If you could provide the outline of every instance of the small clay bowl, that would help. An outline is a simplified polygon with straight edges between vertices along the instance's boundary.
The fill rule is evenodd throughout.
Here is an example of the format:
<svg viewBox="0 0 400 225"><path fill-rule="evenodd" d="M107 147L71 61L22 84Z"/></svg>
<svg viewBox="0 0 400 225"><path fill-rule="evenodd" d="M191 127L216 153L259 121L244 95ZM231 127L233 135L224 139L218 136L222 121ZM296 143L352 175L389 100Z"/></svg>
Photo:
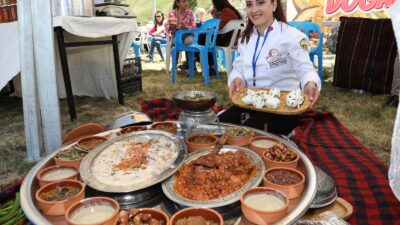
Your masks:
<svg viewBox="0 0 400 225"><path fill-rule="evenodd" d="M252 132L248 135L242 136L236 136L232 135L227 132L225 132L225 134L228 138L227 139L227 143L228 145L241 146L239 147L247 146L250 144L251 140L254 136L254 134L250 129L242 127L237 127L235 128L242 129L246 129L251 131Z"/></svg>
<svg viewBox="0 0 400 225"><path fill-rule="evenodd" d="M130 213L131 215L131 211L137 211L138 213L149 214L153 217L152 218L160 221L160 220L164 222L163 224L165 225L169 225L170 224L170 220L167 214L162 211L158 209L152 208L134 208L132 209L127 211L123 210L119 213L119 217L120 225L123 225L122 221L127 221L129 218Z"/></svg>
<svg viewBox="0 0 400 225"><path fill-rule="evenodd" d="M66 135L65 136L63 140L63 145L73 142L81 138L97 134L105 131L106 130L105 127L100 124L94 123L86 123L88 124L83 124L77 127L71 131Z"/></svg>
<svg viewBox="0 0 400 225"><path fill-rule="evenodd" d="M297 170L289 168L283 167L277 167L275 168L271 168L265 171L264 175L263 176L263 186L276 189L281 191L286 194L289 200L290 199L294 199L300 196L304 190L305 178L304 174ZM272 172L274 171L278 171L279 170L287 171L294 174L295 174L300 177L300 182L296 184L290 185L286 185L278 184L274 183L267 179L267 175ZM276 177L280 177L282 176L278 176Z"/></svg>
<svg viewBox="0 0 400 225"><path fill-rule="evenodd" d="M191 152L202 149L216 146L218 139L216 136L207 134L195 134L190 136L185 139L187 147L188 147L188 151Z"/></svg>
<svg viewBox="0 0 400 225"><path fill-rule="evenodd" d="M39 182L39 186L41 187L47 184L58 181L65 180L78 180L79 172L79 171L76 167L67 165L53 165L40 170L36 176ZM52 172L53 176L58 176L55 178L49 178L47 177L51 174Z"/></svg>
<svg viewBox="0 0 400 225"><path fill-rule="evenodd" d="M188 208L186 208L178 211L172 216L170 221L170 225L175 225L178 220L189 217L196 216L200 216L209 221L211 221L210 220L214 222L218 225L223 225L224 223L222 216L216 211L208 208L192 207Z"/></svg>
<svg viewBox="0 0 400 225"><path fill-rule="evenodd" d="M260 225L265 225L273 223L277 221L285 216L288 210L289 201L285 194L280 191L271 188L261 187L257 187L248 189L241 194L240 203L241 201L241 208L242 212L246 219L253 223ZM273 196L282 201L282 207L278 209L267 210L265 209L259 209L254 207L248 198L249 197L256 194L264 194ZM269 204L268 203L267 199L263 205Z"/></svg>
<svg viewBox="0 0 400 225"><path fill-rule="evenodd" d="M155 130L159 130L169 132L173 134L176 134L177 132L177 124L174 122L159 122L151 125L151 129Z"/></svg>
<svg viewBox="0 0 400 225"><path fill-rule="evenodd" d="M61 180L63 181L58 181L45 185L38 190L35 195L36 200L39 208L45 215L57 216L64 215L69 207L75 203L78 202L84 198L85 189L85 185L81 182L74 180ZM39 197L44 193L48 192L58 187L75 187L79 189L79 193L69 199L58 201L47 201Z"/></svg>
<svg viewBox="0 0 400 225"><path fill-rule="evenodd" d="M122 128L120 131L121 134L125 134L133 132L138 131L146 130L147 129L146 126L129 126Z"/></svg>
<svg viewBox="0 0 400 225"><path fill-rule="evenodd" d="M58 154L64 151L72 149L73 148L68 148L70 149L65 149L61 151L54 157L53 158L55 162L56 165L64 166L72 166L78 169L79 171L80 167L80 164L83 158L84 157L80 157L73 159L69 160L67 159L62 159L58 158Z"/></svg>
<svg viewBox="0 0 400 225"><path fill-rule="evenodd" d="M77 142L78 147L85 149L89 151L93 150L96 146L108 140L107 139L107 138L99 136L88 136L90 137L85 137L81 139L80 138Z"/></svg>
<svg viewBox="0 0 400 225"><path fill-rule="evenodd" d="M75 203L68 208L65 217L66 221L71 225L79 225L83 224L98 225L113 225L117 224L119 217L119 213L120 207L117 201L111 198L105 197L95 197L91 198L88 198ZM104 217L99 210L100 206L102 208L107 207L110 211L110 215ZM86 223L76 221L78 217L83 218L80 216L86 217L90 217L89 221Z"/></svg>
<svg viewBox="0 0 400 225"><path fill-rule="evenodd" d="M273 138L264 136L259 136L251 139L249 148L255 152L256 152L261 158L264 152L264 151L275 145L279 143L279 141Z"/></svg>
<svg viewBox="0 0 400 225"><path fill-rule="evenodd" d="M283 162L272 160L268 157L266 155L270 149L268 149L263 152L262 156L261 156L263 160L266 167L266 169L279 167L283 167L295 169L297 167L300 156L293 150L288 149L293 152L296 156L294 160L286 162Z"/></svg>

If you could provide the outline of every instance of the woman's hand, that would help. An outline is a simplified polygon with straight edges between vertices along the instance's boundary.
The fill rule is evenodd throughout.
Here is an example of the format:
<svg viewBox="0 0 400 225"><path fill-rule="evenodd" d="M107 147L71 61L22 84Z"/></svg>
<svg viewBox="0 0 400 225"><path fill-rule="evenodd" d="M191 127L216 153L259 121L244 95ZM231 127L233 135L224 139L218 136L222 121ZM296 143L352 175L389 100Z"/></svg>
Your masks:
<svg viewBox="0 0 400 225"><path fill-rule="evenodd" d="M314 107L314 106L318 100L320 96L320 93L315 82L308 82L305 87L304 94L308 95L311 102L310 108Z"/></svg>
<svg viewBox="0 0 400 225"><path fill-rule="evenodd" d="M235 91L236 92L240 90L240 89L244 87L244 83L242 79L238 78L235 78L231 83L230 87L229 88L229 95L231 98Z"/></svg>

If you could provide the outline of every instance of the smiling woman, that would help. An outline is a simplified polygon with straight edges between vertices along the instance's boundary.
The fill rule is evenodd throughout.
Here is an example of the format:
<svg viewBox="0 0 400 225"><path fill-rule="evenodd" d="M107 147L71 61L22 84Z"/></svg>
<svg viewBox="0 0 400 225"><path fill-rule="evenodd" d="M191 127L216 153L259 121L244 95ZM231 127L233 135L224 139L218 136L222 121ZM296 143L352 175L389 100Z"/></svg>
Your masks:
<svg viewBox="0 0 400 225"><path fill-rule="evenodd" d="M228 78L229 94L231 97L242 88L265 88L292 91L299 89L308 96L311 102L311 107L315 105L320 95L321 82L308 56L308 48L309 42L306 36L301 32L286 23L286 19L283 12L280 0L246 0L246 14L249 19L238 46L239 55L233 63L233 69ZM290 116L283 116L270 113L260 112L256 112L252 110L247 110L234 106L219 116L219 121L245 125L274 133L288 135L297 124L299 119L298 115Z"/></svg>

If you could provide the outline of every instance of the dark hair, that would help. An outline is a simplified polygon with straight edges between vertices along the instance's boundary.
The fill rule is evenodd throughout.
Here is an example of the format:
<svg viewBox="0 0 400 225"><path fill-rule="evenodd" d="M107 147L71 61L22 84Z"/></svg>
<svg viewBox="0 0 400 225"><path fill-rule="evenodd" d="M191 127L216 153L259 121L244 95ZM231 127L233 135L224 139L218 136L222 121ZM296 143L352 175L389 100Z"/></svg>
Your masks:
<svg viewBox="0 0 400 225"><path fill-rule="evenodd" d="M225 8L228 8L235 12L235 14L239 17L237 18L242 19L242 17L238 11L230 4L228 0L212 0L212 3L215 8L216 9L220 12L221 11Z"/></svg>
<svg viewBox="0 0 400 225"><path fill-rule="evenodd" d="M154 28L152 29L157 29L157 25L162 25L164 21L164 14L160 11L156 11L156 13L154 15ZM156 16L158 13L161 13L162 17L162 19L161 23L158 23Z"/></svg>
<svg viewBox="0 0 400 225"><path fill-rule="evenodd" d="M273 14L274 18L281 22L287 23L286 18L284 14L283 9L281 4L281 0L270 0L272 4L275 1L277 1L277 6L275 12L273 12ZM250 39L250 38L254 25L249 18L246 27L241 36L241 43L244 43L245 40L247 44Z"/></svg>
<svg viewBox="0 0 400 225"><path fill-rule="evenodd" d="M176 9L178 8L178 4L180 0L174 0L173 7L171 8Z"/></svg>

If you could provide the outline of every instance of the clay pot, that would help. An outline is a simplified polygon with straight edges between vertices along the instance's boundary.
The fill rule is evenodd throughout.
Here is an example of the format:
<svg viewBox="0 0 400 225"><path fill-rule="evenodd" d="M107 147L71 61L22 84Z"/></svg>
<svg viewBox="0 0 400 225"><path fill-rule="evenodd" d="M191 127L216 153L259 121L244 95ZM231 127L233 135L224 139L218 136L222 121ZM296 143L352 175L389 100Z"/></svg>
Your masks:
<svg viewBox="0 0 400 225"><path fill-rule="evenodd" d="M246 219L255 224L261 225L265 225L273 223L284 217L287 214L289 202L285 194L280 191L271 188L261 187L255 187L257 188L252 188L245 191L241 194L240 203L241 201L241 208L242 212ZM264 193L275 197L281 200L284 204L282 208L275 210L263 210L252 207L249 202L245 201L247 197L252 194L256 194L258 193Z"/></svg>
<svg viewBox="0 0 400 225"><path fill-rule="evenodd" d="M70 143L81 138L97 134L105 131L106 130L102 125L95 123L86 123L88 124L84 124L77 127L71 131L66 135L65 136L63 140L63 145Z"/></svg>
<svg viewBox="0 0 400 225"><path fill-rule="evenodd" d="M227 143L228 145L241 146L239 147L247 146L249 145L251 140L254 136L254 134L249 128L241 127L234 127L228 129L246 129L250 131L249 135L241 136L235 136L229 133L230 132L225 132L225 134L228 138L227 139Z"/></svg>
<svg viewBox="0 0 400 225"><path fill-rule="evenodd" d="M177 132L177 124L174 122L159 122L151 125L151 129L155 130L159 130L168 132L174 134L178 133Z"/></svg>
<svg viewBox="0 0 400 225"><path fill-rule="evenodd" d="M256 152L261 158L264 152L264 151L273 146L279 143L279 141L273 138L264 136L259 136L251 139L249 148L255 152ZM263 142L262 144L258 144L256 143L260 143Z"/></svg>
<svg viewBox="0 0 400 225"><path fill-rule="evenodd" d="M292 151L296 154L296 158L294 160L287 162L281 162L272 160L268 157L265 154L269 151L267 150L263 152L262 158L265 164L266 168L266 169L273 168L282 167L295 169L297 167L298 163L300 157L299 156L295 151L291 150Z"/></svg>
<svg viewBox="0 0 400 225"><path fill-rule="evenodd" d="M147 126L127 126L129 127L125 127L120 130L121 135L122 134L125 134L136 131L140 131L148 129L145 127Z"/></svg>
<svg viewBox="0 0 400 225"><path fill-rule="evenodd" d="M209 220L213 221L219 225L223 225L224 223L222 216L216 211L211 209L206 208L194 207L189 207L191 208L186 208L181 210L177 212L172 216L170 221L170 225L175 225L178 220L184 218L192 216L200 216L207 220Z"/></svg>
<svg viewBox="0 0 400 225"><path fill-rule="evenodd" d="M153 217L152 218L160 221L160 220L164 222L163 224L168 225L170 224L170 220L167 214L162 211L158 209L152 208L135 208L131 210L138 211L138 213L149 214ZM125 210L124 215L122 210L119 214L120 225L124 225L124 223L122 223L123 219L124 218L120 216L122 215L126 216L124 220L127 221L129 218L130 210L126 211Z"/></svg>
<svg viewBox="0 0 400 225"><path fill-rule="evenodd" d="M103 205L107 205L112 207L115 211L107 218L101 221L92 221L94 222L89 224L94 225L113 225L117 224L119 217L118 218L120 208L118 202L111 198L105 197L95 197L91 198L88 198L75 203L68 208L66 214L65 213L65 218L70 225L80 225L80 223L77 223L73 222L73 217L81 210L89 208L91 209L86 212L92 214L93 218L96 218L96 214L99 214L98 208L95 206Z"/></svg>
<svg viewBox="0 0 400 225"><path fill-rule="evenodd" d="M191 152L198 150L212 147L216 146L218 139L216 136L207 134L196 134L190 136L185 139L187 147L188 147L188 151ZM201 139L206 141L206 143L196 143L195 139Z"/></svg>
<svg viewBox="0 0 400 225"><path fill-rule="evenodd" d="M73 180L65 180L61 181L58 181L45 185L39 189L36 193L35 197L39 208L45 215L50 215L55 216L64 215L69 207L75 203L78 202L84 198L85 185L79 181ZM79 193L71 198L65 200L59 201L47 201L41 198L40 195L58 187L75 187L80 189Z"/></svg>
<svg viewBox="0 0 400 225"><path fill-rule="evenodd" d="M36 177L37 178L39 182L39 186L41 187L47 184L49 184L53 182L64 180L78 180L79 174L79 170L75 168L77 167L66 165L54 165L45 168L39 171ZM70 169L75 171L75 174L68 176L59 178L55 180L49 180L43 179L44 176L49 173L60 169Z"/></svg>
<svg viewBox="0 0 400 225"><path fill-rule="evenodd" d="M276 189L281 191L286 194L287 198L290 199L294 199L300 196L304 190L305 178L304 174L297 170L289 168L283 167L277 167L275 168L271 168L265 171L265 172L263 176L263 186ZM299 183L292 185L282 185L276 184L271 182L266 178L267 174L276 170L285 170L290 172L296 174L301 177L301 181Z"/></svg>
<svg viewBox="0 0 400 225"><path fill-rule="evenodd" d="M80 164L83 158L84 157L80 157L75 159L70 160L64 159L59 159L56 154L56 156L52 158L54 159L56 165L65 166L72 166L79 170L80 168ZM68 150L66 149L62 151Z"/></svg>
<svg viewBox="0 0 400 225"><path fill-rule="evenodd" d="M107 138L99 136L88 136L90 137L85 137L80 139L77 141L77 145L83 149L89 150L89 151L93 150L96 146L108 140L107 139Z"/></svg>

